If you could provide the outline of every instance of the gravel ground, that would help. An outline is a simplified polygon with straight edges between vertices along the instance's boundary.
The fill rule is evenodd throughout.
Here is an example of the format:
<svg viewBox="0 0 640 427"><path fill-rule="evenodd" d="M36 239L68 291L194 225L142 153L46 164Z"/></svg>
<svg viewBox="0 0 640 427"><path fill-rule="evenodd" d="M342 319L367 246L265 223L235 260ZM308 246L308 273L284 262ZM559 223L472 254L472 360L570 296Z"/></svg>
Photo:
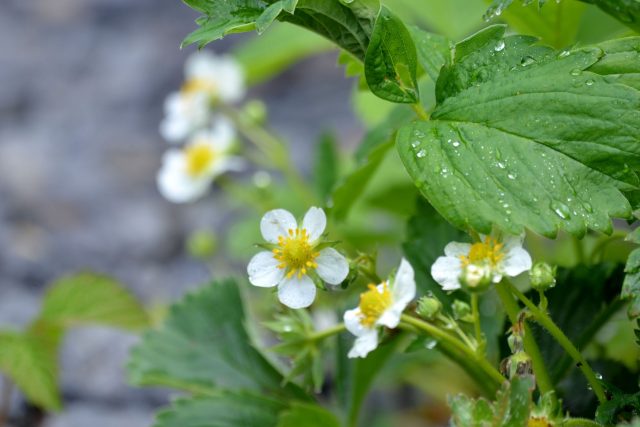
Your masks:
<svg viewBox="0 0 640 427"><path fill-rule="evenodd" d="M182 248L186 234L195 227L220 227L230 218L215 195L191 206L172 206L157 194L154 178L165 146L157 132L164 96L181 83L183 61L190 51L178 51L179 42L194 26L195 14L177 0L3 0L0 4L0 327L21 327L38 311L39 299L46 284L62 274L87 268L110 274L122 280L147 303L172 300L209 277L205 266L186 257ZM62 373L61 383L66 405L63 412L46 418L45 427L143 427L151 424L153 411L168 398L162 391L132 389L125 384L123 365L136 336L102 328L84 328L68 335L61 353ZM335 63L335 53L302 62L272 82L251 92L267 102L273 128L294 142L294 156L308 169L310 144L321 130L334 127L344 140L353 142L361 131L349 108L350 84ZM225 50L242 37L233 37L215 45L217 50ZM22 410L20 398L16 397L16 409Z"/></svg>

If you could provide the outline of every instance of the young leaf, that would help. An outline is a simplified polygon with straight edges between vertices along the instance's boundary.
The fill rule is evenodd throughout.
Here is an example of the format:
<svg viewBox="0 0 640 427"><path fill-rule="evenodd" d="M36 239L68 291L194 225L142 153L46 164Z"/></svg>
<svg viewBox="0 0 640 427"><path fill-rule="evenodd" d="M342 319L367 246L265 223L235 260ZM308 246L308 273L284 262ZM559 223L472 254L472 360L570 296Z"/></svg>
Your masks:
<svg viewBox="0 0 640 427"><path fill-rule="evenodd" d="M234 394L225 393L209 397L200 397L188 399L180 399L173 402L171 407L158 413L154 427L243 427L247 426L276 427L278 420L278 414L286 407L284 403L266 397L262 397L251 394Z"/></svg>
<svg viewBox="0 0 640 427"><path fill-rule="evenodd" d="M58 370L56 353L51 351L37 339L27 334L8 332L0 332L0 370L8 376L20 389L26 396L29 402L48 410L59 410L61 405L57 382Z"/></svg>
<svg viewBox="0 0 640 427"><path fill-rule="evenodd" d="M107 276L91 273L80 273L57 280L49 289L44 298L41 313L36 322L41 321L57 325L63 328L88 324L97 324L135 331L143 329L149 326L148 316L144 308L136 298L115 280Z"/></svg>
<svg viewBox="0 0 640 427"><path fill-rule="evenodd" d="M398 135L398 149L406 168L423 194L441 214L458 227L488 233L494 225L517 235L526 227L547 236L555 236L558 229L564 229L575 235L583 235L588 228L611 233L610 217L630 217L631 207L621 192L637 189L638 179L634 170L640 167L640 93L628 86L613 84L609 79L587 70L603 57L603 51L596 46L558 54L551 49L536 45L535 39L523 36L504 36L505 27L493 26L457 45L454 63L444 67L437 83L437 106L428 122L416 122L403 128Z"/></svg>
<svg viewBox="0 0 640 427"><path fill-rule="evenodd" d="M293 385L281 389L282 375L252 345L244 326L244 311L236 283L231 280L214 283L185 297L183 301L173 306L164 325L160 330L148 332L138 346L134 348L128 369L131 382L137 385L167 386L194 392L212 392L219 389L235 391L247 390L257 392L267 391L273 395L287 395L305 399L306 395Z"/></svg>
<svg viewBox="0 0 640 427"><path fill-rule="evenodd" d="M380 98L398 103L416 103L419 98L419 93L416 74L417 60L416 49L411 35L401 20L390 12L386 7L382 7L374 28L366 54L364 63L366 81L371 91Z"/></svg>

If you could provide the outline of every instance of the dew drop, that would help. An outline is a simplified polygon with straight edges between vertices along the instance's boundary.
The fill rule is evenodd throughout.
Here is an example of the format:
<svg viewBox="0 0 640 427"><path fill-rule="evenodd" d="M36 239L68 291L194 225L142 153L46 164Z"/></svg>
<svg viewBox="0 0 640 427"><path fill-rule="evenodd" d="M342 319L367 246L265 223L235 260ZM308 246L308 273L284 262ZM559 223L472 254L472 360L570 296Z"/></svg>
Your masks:
<svg viewBox="0 0 640 427"><path fill-rule="evenodd" d="M461 143L458 141L453 141L452 145L457 148L458 147L459 147Z"/></svg>
<svg viewBox="0 0 640 427"><path fill-rule="evenodd" d="M421 142L417 140L411 143L411 147L415 149L416 148L420 145Z"/></svg>
<svg viewBox="0 0 640 427"><path fill-rule="evenodd" d="M506 167L506 165L502 162L497 162L496 165L501 169L505 169Z"/></svg>
<svg viewBox="0 0 640 427"><path fill-rule="evenodd" d="M424 344L425 348L430 349L428 350L434 349L437 345L438 344L437 340L431 339L427 339Z"/></svg>
<svg viewBox="0 0 640 427"><path fill-rule="evenodd" d="M593 212L593 208L591 204L587 202L584 202L582 205L585 210L589 213L591 213Z"/></svg>
<svg viewBox="0 0 640 427"><path fill-rule="evenodd" d="M515 174L511 173L510 172L507 176L509 179L514 180L515 180L516 176Z"/></svg>
<svg viewBox="0 0 640 427"><path fill-rule="evenodd" d="M420 150L416 153L416 156L419 158L424 158L426 155L426 151L423 149L422 149Z"/></svg>
<svg viewBox="0 0 640 427"><path fill-rule="evenodd" d="M536 62L536 61L533 57L529 56L526 56L521 59L521 66L526 67Z"/></svg>
<svg viewBox="0 0 640 427"><path fill-rule="evenodd" d="M564 220L570 219L570 210L564 203L556 201L552 201L550 205L550 207L554 212L557 216Z"/></svg>
<svg viewBox="0 0 640 427"><path fill-rule="evenodd" d="M500 40L494 48L494 49L496 52L500 52L500 51L504 50L505 46L505 44L504 40Z"/></svg>
<svg viewBox="0 0 640 427"><path fill-rule="evenodd" d="M558 57L561 58L569 57L568 56L572 53L568 50L563 50L563 51L559 53Z"/></svg>
<svg viewBox="0 0 640 427"><path fill-rule="evenodd" d="M585 82L587 86L592 86L594 84L594 80L590 79L589 79Z"/></svg>
<svg viewBox="0 0 640 427"><path fill-rule="evenodd" d="M578 68L571 70L570 74L573 76L580 76L582 74L582 70Z"/></svg>

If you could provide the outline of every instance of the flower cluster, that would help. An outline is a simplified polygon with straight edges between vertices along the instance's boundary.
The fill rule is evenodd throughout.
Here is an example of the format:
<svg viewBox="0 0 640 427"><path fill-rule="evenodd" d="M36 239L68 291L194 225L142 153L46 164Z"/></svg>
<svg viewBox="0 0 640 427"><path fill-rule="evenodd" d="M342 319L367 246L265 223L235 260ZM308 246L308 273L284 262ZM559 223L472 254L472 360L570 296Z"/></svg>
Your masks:
<svg viewBox="0 0 640 427"><path fill-rule="evenodd" d="M177 203L191 202L204 195L215 178L224 173L241 169L243 165L241 159L231 154L235 137L235 131L231 123L222 116L215 114L217 105L237 102L244 96L245 88L242 68L231 57L218 57L209 52L202 51L192 55L185 63L185 81L180 90L169 95L165 102L165 116L160 125L160 133L169 143L176 144L184 143L181 147L171 148L165 153L157 179L158 188L162 195L170 201Z"/></svg>
<svg viewBox="0 0 640 427"><path fill-rule="evenodd" d="M300 226L293 215L286 210L278 209L267 212L263 217L260 226L263 238L268 243L261 245L268 249L259 253L252 258L247 269L250 283L258 287L277 287L279 301L288 307L296 309L308 307L312 304L323 281L331 285L337 285L343 282L349 274L349 264L346 258L322 239L327 220L323 210L313 206L307 211ZM487 285L500 282L504 276L514 276L531 269L532 263L530 255L522 246L524 236L481 236L481 240L475 243L450 242L445 248L445 256L438 258L431 268L431 274L445 291L453 291L463 287L470 291L482 290ZM344 312L344 327L357 338L347 357L365 357L378 346L380 331L385 328L394 329L399 325L403 312L416 296L416 284L414 271L408 260L402 259L396 273L381 283L368 285L367 290L361 293L358 307ZM423 298L418 305L418 312L433 317L441 308L440 302L433 298Z"/></svg>

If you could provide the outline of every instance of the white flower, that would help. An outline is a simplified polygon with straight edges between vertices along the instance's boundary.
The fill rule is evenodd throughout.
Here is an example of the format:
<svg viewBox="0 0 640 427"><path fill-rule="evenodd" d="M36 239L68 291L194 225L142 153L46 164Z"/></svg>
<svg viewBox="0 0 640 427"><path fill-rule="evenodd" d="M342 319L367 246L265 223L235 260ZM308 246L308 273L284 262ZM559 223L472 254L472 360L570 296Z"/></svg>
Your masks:
<svg viewBox="0 0 640 427"><path fill-rule="evenodd" d="M491 283L499 283L504 276L514 277L531 268L532 262L530 255L522 246L524 235L520 236L507 236L501 242L490 236L481 236L481 241L473 244L467 243L451 242L444 248L445 256L439 257L431 267L431 276L447 291L459 289L462 285L461 278L465 280L468 285L479 284L484 278L488 278Z"/></svg>
<svg viewBox="0 0 640 427"><path fill-rule="evenodd" d="M196 131L206 126L211 118L212 110L212 103L218 101L230 103L240 100L244 95L245 91L243 70L235 60L227 56L216 56L209 52L201 51L192 55L185 63L185 82L179 92L170 93L164 104L165 116L160 126L160 133L168 142L178 142L186 138Z"/></svg>
<svg viewBox="0 0 640 427"><path fill-rule="evenodd" d="M378 346L378 327L396 328L399 322L402 312L415 296L416 292L416 286L413 268L404 258L391 285L384 282L378 285L369 284L369 290L361 294L359 306L344 313L344 322L347 330L357 337L353 346L348 355L349 358L364 357Z"/></svg>
<svg viewBox="0 0 640 427"><path fill-rule="evenodd" d="M263 287L278 286L278 298L285 305L293 309L308 307L316 297L316 286L309 275L313 270L324 281L333 285L338 285L345 279L349 271L349 265L344 256L334 249L329 247L317 249L326 226L326 217L323 209L311 207L305 215L300 229L292 214L286 210L278 209L267 212L262 218L260 226L263 238L275 248L271 251L262 251L252 258L247 269L250 281L254 286Z"/></svg>
<svg viewBox="0 0 640 427"><path fill-rule="evenodd" d="M177 203L183 203L193 201L204 195L215 178L224 172L241 169L243 164L242 159L228 154L229 150L233 144L234 132L230 124L224 120L220 119L214 125L212 129L195 134L182 149L170 149L164 154L162 166L157 176L157 185L162 195L170 201Z"/></svg>

